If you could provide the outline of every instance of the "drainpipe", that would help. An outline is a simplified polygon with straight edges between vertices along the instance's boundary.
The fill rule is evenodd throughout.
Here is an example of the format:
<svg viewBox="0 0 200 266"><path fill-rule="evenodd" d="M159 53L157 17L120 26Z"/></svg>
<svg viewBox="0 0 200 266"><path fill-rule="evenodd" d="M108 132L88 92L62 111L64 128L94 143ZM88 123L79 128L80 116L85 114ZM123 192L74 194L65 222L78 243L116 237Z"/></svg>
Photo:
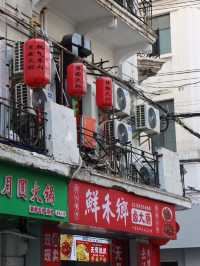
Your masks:
<svg viewBox="0 0 200 266"><path fill-rule="evenodd" d="M42 31L45 36L48 36L47 29L47 9L48 11L47 7L45 7L41 10L40 15L40 23Z"/></svg>

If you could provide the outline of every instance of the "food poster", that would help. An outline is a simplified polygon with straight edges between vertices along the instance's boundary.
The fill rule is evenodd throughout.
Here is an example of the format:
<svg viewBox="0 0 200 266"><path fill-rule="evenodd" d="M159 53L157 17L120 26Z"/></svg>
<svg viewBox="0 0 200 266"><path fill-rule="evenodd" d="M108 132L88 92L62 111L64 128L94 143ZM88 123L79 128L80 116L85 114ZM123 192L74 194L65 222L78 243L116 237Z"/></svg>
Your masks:
<svg viewBox="0 0 200 266"><path fill-rule="evenodd" d="M60 248L60 253L61 251L60 257L62 261L68 261L66 260L73 261L87 262L96 263L109 263L110 259L110 241L106 239L103 239L91 237L78 236L66 235L61 235Z"/></svg>
<svg viewBox="0 0 200 266"><path fill-rule="evenodd" d="M76 260L76 255L75 251L76 247L75 237L72 235L68 235L64 234L63 236L63 233L60 237L60 257L61 261L74 260Z"/></svg>

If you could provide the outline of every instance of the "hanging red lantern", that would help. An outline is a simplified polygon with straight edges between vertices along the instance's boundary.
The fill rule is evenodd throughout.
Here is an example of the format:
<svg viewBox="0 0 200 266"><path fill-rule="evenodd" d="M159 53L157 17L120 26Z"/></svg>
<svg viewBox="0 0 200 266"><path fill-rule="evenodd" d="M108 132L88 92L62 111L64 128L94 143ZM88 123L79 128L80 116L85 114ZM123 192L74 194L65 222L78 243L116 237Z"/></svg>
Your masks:
<svg viewBox="0 0 200 266"><path fill-rule="evenodd" d="M70 96L81 97L85 95L87 91L86 71L86 67L81 63L71 63L67 68L67 92Z"/></svg>
<svg viewBox="0 0 200 266"><path fill-rule="evenodd" d="M39 88L44 87L48 84L50 83L51 75L51 67L50 50L49 45L46 41L42 39L34 38L35 39L30 39L25 42L24 47L24 83L29 86L33 88Z"/></svg>
<svg viewBox="0 0 200 266"><path fill-rule="evenodd" d="M112 108L113 104L113 88L112 79L108 77L101 77L96 80L96 102L97 106L101 109L108 109Z"/></svg>

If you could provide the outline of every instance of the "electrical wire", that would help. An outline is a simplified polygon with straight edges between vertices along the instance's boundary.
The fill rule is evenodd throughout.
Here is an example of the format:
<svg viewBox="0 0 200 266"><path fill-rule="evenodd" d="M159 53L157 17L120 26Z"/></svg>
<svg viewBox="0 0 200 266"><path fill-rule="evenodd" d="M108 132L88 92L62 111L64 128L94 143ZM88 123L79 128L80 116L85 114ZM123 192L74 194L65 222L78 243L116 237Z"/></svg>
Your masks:
<svg viewBox="0 0 200 266"><path fill-rule="evenodd" d="M183 3L179 5L180 4L175 4L171 6L170 5L166 5L166 6L165 8L155 7L154 5L153 9L153 13L155 11L164 11L174 9L176 8L189 7L199 6L200 4L200 3L197 2L199 1L194 1L194 4L190 5L192 4Z"/></svg>
<svg viewBox="0 0 200 266"><path fill-rule="evenodd" d="M157 76L167 76L174 75L185 74L196 73L200 73L200 69L189 69L187 70L173 71L170 72L158 73Z"/></svg>
<svg viewBox="0 0 200 266"><path fill-rule="evenodd" d="M147 85L147 87L144 83L144 87L154 88L167 89L172 88L170 89L178 88L178 89L188 86L196 85L200 83L200 80L196 81L198 82L188 83L183 84L176 86L178 85L172 86L174 85L168 86L155 86Z"/></svg>
<svg viewBox="0 0 200 266"><path fill-rule="evenodd" d="M157 85L159 83L168 83L175 82L186 81L200 79L200 77L189 77L191 78L186 78L173 80L169 80L165 81L167 80L163 81L165 80L161 81L147 82L142 83L145 85Z"/></svg>
<svg viewBox="0 0 200 266"><path fill-rule="evenodd" d="M164 112L162 113L168 114L168 111L159 104L155 102L150 98L145 95L143 91L138 91L133 85L126 81L110 73L109 73L100 67L98 67L90 63L86 60L82 60L81 58L77 58L81 61L87 66L88 66L99 72L103 75L105 75L124 85L128 88L140 98L149 103L153 106ZM0 8L0 13L1 13L6 16L7 16L16 22L30 32L33 28L30 24L20 19L6 9ZM184 123L181 119L177 118L173 118L173 120L194 136L200 139L200 134L192 129ZM74 54L59 43L53 38L52 37L48 37L48 39L52 42L64 52L75 57L76 57ZM42 36L42 32L38 30L34 30L41 36Z"/></svg>

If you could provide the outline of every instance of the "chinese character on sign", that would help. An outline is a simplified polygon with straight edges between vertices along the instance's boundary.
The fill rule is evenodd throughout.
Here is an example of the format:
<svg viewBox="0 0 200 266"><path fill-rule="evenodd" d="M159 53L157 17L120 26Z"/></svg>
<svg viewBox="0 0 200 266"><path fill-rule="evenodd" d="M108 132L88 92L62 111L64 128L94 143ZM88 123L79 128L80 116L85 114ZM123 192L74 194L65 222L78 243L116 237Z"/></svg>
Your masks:
<svg viewBox="0 0 200 266"><path fill-rule="evenodd" d="M59 253L58 249L54 249L52 253L52 261L55 262L59 262Z"/></svg>
<svg viewBox="0 0 200 266"><path fill-rule="evenodd" d="M1 192L1 194L6 196L10 198L12 198L12 176L5 176L4 181L4 187Z"/></svg>
<svg viewBox="0 0 200 266"><path fill-rule="evenodd" d="M55 196L54 189L53 185L47 184L43 193L44 199L45 199L45 203L50 203L48 204L54 205L55 201Z"/></svg>
<svg viewBox="0 0 200 266"><path fill-rule="evenodd" d="M111 207L110 195L107 193L105 197L105 202L102 206L103 210L104 210L103 215L103 219L106 219L107 223L110 223L110 216L114 218L115 216L116 215L112 212Z"/></svg>
<svg viewBox="0 0 200 266"><path fill-rule="evenodd" d="M139 219L139 218L138 214L136 210L132 209L132 222L134 223L138 223Z"/></svg>
<svg viewBox="0 0 200 266"><path fill-rule="evenodd" d="M144 217L144 213L141 211L139 215L139 223L144 224L145 222Z"/></svg>
<svg viewBox="0 0 200 266"><path fill-rule="evenodd" d="M44 245L48 247L51 247L51 234L50 233L46 233L44 236Z"/></svg>
<svg viewBox="0 0 200 266"><path fill-rule="evenodd" d="M18 179L17 184L17 197L21 199L26 200L27 198L27 180L25 179Z"/></svg>
<svg viewBox="0 0 200 266"><path fill-rule="evenodd" d="M32 198L31 196L30 201L35 202L35 201L39 203L42 203L43 201L41 197L40 196L39 197L40 187L37 183L36 181L34 184L34 186L31 190L32 194Z"/></svg>
<svg viewBox="0 0 200 266"><path fill-rule="evenodd" d="M52 246L54 247L58 247L59 245L59 234L57 233L52 233Z"/></svg>
<svg viewBox="0 0 200 266"><path fill-rule="evenodd" d="M86 193L86 206L85 215L89 214L90 213L94 213L95 217L95 221L97 224L98 220L98 212L100 209L100 207L98 205L98 200L99 198L97 189L96 191L90 191L90 189L88 189L88 191Z"/></svg>
<svg viewBox="0 0 200 266"><path fill-rule="evenodd" d="M134 208L132 208L131 213L132 219L132 223L135 224L136 224L144 226L151 227L152 225L152 213L149 211L142 210Z"/></svg>
<svg viewBox="0 0 200 266"><path fill-rule="evenodd" d="M51 262L51 249L49 249L45 248L44 251L44 261L47 262Z"/></svg>
<svg viewBox="0 0 200 266"><path fill-rule="evenodd" d="M128 202L124 201L124 199L118 199L116 204L117 210L116 209L117 217L117 221L119 221L119 219L124 219L125 227L126 225L126 220L129 214L128 211Z"/></svg>

